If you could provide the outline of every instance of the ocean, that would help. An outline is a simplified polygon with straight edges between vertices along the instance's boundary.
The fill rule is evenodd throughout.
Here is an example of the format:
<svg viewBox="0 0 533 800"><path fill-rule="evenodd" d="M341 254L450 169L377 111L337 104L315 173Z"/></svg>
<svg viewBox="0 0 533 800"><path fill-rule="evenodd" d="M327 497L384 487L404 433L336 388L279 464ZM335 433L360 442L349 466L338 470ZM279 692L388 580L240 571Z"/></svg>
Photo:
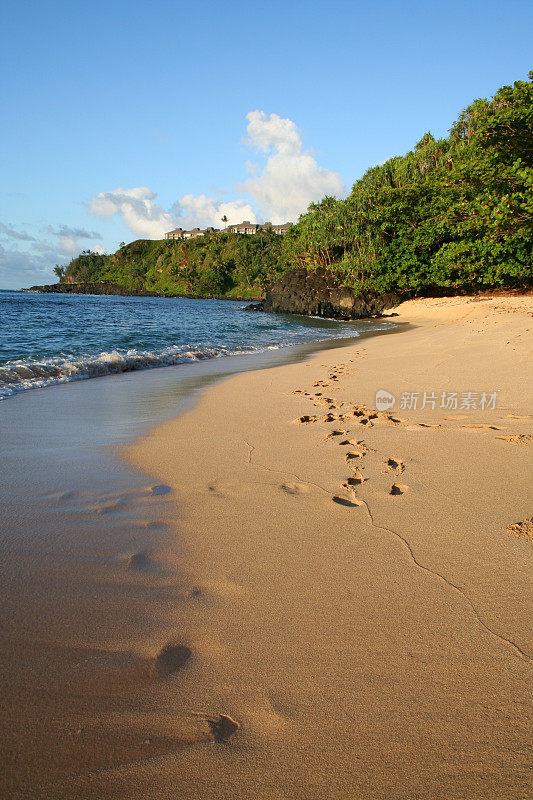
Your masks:
<svg viewBox="0 0 533 800"><path fill-rule="evenodd" d="M244 312L247 301L201 300L182 298L157 298L48 294L7 291L0 291L0 400L25 390L40 389L57 384L157 367L168 367L228 356L257 353L293 346L356 337L364 330L378 330L386 328L383 322L347 322L259 312Z"/></svg>

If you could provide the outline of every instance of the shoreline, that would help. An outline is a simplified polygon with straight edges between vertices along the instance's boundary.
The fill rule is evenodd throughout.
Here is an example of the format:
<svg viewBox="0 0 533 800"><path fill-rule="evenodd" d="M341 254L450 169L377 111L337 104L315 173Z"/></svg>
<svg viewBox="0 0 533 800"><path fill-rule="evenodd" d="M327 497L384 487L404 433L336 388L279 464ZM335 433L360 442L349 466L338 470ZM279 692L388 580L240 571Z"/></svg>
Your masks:
<svg viewBox="0 0 533 800"><path fill-rule="evenodd" d="M235 356L182 365L176 370L150 370L61 385L48 392L22 392L2 406L4 480L0 493L4 512L1 538L4 555L0 570L3 587L3 609L0 632L4 657L2 665L2 792L6 798L53 797L70 784L69 776L80 776L146 756L147 752L166 753L177 747L172 718L154 733L152 716L142 710L160 670L168 669L165 645L174 606L185 601L192 590L179 555L179 544L173 533L172 495L147 473L124 464L116 449L162 421L192 406L199 393L230 375L301 361L331 345L330 341L293 346L245 357ZM132 724L118 721L137 713Z"/></svg>
<svg viewBox="0 0 533 800"><path fill-rule="evenodd" d="M38 294L77 294L97 296L109 296L167 298L172 299L178 298L202 300L212 299L217 300L227 300L241 302L250 302L262 299L261 295L245 296L211 295L202 295L187 293L154 292L147 290L141 290L127 289L127 287L109 282L94 282L96 283L76 284L64 283L36 286L14 290L15 291Z"/></svg>
<svg viewBox="0 0 533 800"><path fill-rule="evenodd" d="M136 437L133 429L119 453L135 470L150 501L142 514L151 545L128 544L125 561L99 565L94 575L113 616L113 633L105 621L93 654L82 636L78 656L67 654L66 665L79 670L80 688L94 694L93 706L65 715L73 733L58 743L73 760L65 776L45 768L51 783L29 784L36 799L99 798L138 800L176 795L217 799L241 796L303 800L413 798L453 800L464 790L470 798L524 798L523 743L526 737L522 709L528 654L524 559L531 542L506 528L531 516L525 485L530 446L495 437L533 434L530 386L522 341L533 310L532 300L474 300L451 298L406 303L395 323L411 321L400 336L373 336L327 343L311 355L275 367L240 372L208 386L192 407ZM423 376L437 374L443 390L502 389L497 409L447 421L458 413L395 410L372 418L375 390L423 389ZM216 742L210 722L222 713L242 726L226 743ZM508 362L486 357L489 345L498 355L512 333L515 352ZM155 399L152 370L136 374L148 396ZM129 381L126 375L105 384L117 397ZM118 506L117 519L128 534L128 506ZM114 511L101 518L102 533L116 525ZM478 381L488 367L495 377L494 387ZM172 396L171 375L160 375L167 392ZM7 796L25 798L24 789Z"/></svg>
<svg viewBox="0 0 533 800"><path fill-rule="evenodd" d="M312 346L345 338L357 338L360 332L391 327L390 319L346 321L268 314L253 318L229 304L214 299L215 307L198 298L198 308L194 308L194 301L184 298L170 298L172 308L154 298L143 298L131 303L130 298L120 298L127 304L126 313L135 318L135 303L143 302L140 315L142 324L146 325L146 319L151 313L161 317L162 331L150 340L150 332L132 331L115 340L105 328L109 315L121 312L121 301L116 306L116 298L107 297L100 317L98 309L100 298L82 296L83 303L73 303L74 297L52 299L51 295L43 306L59 305L58 314L76 313L78 304L85 316L95 313L104 334L100 337L88 337L80 330L80 342L76 347L59 332L55 348L43 348L40 355L24 355L18 341L8 341L3 350L3 361L0 365L0 400L27 390L156 368L217 361L222 358L249 355L254 357L271 352L290 350L293 346ZM213 328L206 324L189 338L186 332L187 323L197 327L197 319L208 319L213 311ZM173 331L174 319L181 319L182 330ZM34 354L30 342L24 351ZM288 359L282 355L278 360L281 364ZM230 333L225 337L224 322ZM33 310L31 301L27 309Z"/></svg>
<svg viewBox="0 0 533 800"><path fill-rule="evenodd" d="M184 605L175 621L175 639L188 649L191 659L173 677L173 687L187 707L202 709L197 720L178 712L173 723L191 746L174 759L162 759L160 775L141 765L128 772L129 797L157 797L173 784L189 797L253 796L258 787L267 797L416 798L492 797L521 798L527 793L526 763L518 757L527 736L521 701L531 657L527 608L528 491L533 435L532 394L525 357L532 298L448 298L404 303L398 319L415 323L402 337L373 337L344 349L325 350L303 363L234 377L206 391L191 411L160 426L126 449L125 458L173 487L178 508L181 561L195 590L194 603ZM411 386L413 392L498 395L495 409L396 409L375 416L375 391L385 389L398 397ZM205 750L201 742L209 733L206 719L227 713L243 726L223 751ZM113 796L124 797L125 775L112 773ZM487 487L497 487L505 474L504 489L488 502ZM211 784L214 773L224 788Z"/></svg>

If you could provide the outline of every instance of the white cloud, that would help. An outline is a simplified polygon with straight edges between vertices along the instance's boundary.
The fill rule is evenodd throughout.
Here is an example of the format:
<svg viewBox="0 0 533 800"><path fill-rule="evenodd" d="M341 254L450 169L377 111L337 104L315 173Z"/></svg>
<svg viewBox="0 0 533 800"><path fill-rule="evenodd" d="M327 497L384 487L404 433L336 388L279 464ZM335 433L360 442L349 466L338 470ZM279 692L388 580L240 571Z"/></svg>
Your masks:
<svg viewBox="0 0 533 800"><path fill-rule="evenodd" d="M74 228L63 224L56 226L49 225L42 230L54 236L61 238L77 239L96 240L101 240L102 236L96 231L90 231L84 228Z"/></svg>
<svg viewBox="0 0 533 800"><path fill-rule="evenodd" d="M300 131L293 121L273 113L268 115L263 111L256 110L247 113L247 136L242 142L267 156L262 169L258 164L246 160L245 167L251 177L236 189L247 196L234 200L221 200L220 196L187 194L177 199L168 211L156 202L156 194L148 187L120 188L99 193L88 203L89 213L105 219L119 214L135 236L157 239L173 228L222 227L221 217L226 216L230 224L248 220L252 222L268 219L275 223L297 220L300 214L305 212L310 203L321 199L326 195L342 197L346 194L341 177L336 173L320 167L310 151L304 151Z"/></svg>
<svg viewBox="0 0 533 800"><path fill-rule="evenodd" d="M302 140L297 127L290 119L282 119L276 114L267 115L262 111L254 111L247 114L248 121L246 142L264 152L270 153L262 172L244 182L239 188L251 196L258 204L262 213L275 223L298 220L299 215L305 212L310 203L322 199L326 194L344 198L346 192L341 178L337 173L320 167L312 154L302 150Z"/></svg>
<svg viewBox="0 0 533 800"><path fill-rule="evenodd" d="M248 173L252 175L256 175L258 173L259 169L259 165L249 160L248 159L245 163L245 168Z"/></svg>
<svg viewBox="0 0 533 800"><path fill-rule="evenodd" d="M273 149L280 153L298 155L302 150L302 140L296 124L288 118L283 118L272 112L268 117L264 111L254 110L245 115L248 121L247 130L247 137L244 143L266 153Z"/></svg>
<svg viewBox="0 0 533 800"><path fill-rule="evenodd" d="M53 260L57 253L41 252L37 253L5 248L0 243L0 277L1 285L6 288L27 288L31 285L50 282L52 275L52 267L59 259Z"/></svg>
<svg viewBox="0 0 533 800"><path fill-rule="evenodd" d="M56 227L48 226L42 230L51 236L47 238L37 238L28 234L12 236L13 226L0 224L0 235L20 240L16 247L4 246L0 243L0 285L17 289L22 285L40 284L54 282L58 279L53 274L53 267L57 264L63 265L79 254L82 247L80 239L102 238L95 232L91 232L81 228L72 228L62 224ZM102 246L97 245L92 249L96 252L103 252Z"/></svg>
<svg viewBox="0 0 533 800"><path fill-rule="evenodd" d="M344 198L346 192L341 179L336 173L320 167L312 156L304 153L289 155L277 153L268 158L266 165L259 176L247 180L240 188L253 197L266 217L275 223L289 221L296 222L300 214L305 212L310 203L322 199L326 194Z"/></svg>
<svg viewBox="0 0 533 800"><path fill-rule="evenodd" d="M235 224L247 220L251 222L256 222L256 215L250 203L245 200L227 201L222 201L217 198L201 195L188 194L178 200L173 208L176 225L185 228L213 226L211 227L222 228L222 217L226 216L229 224Z"/></svg>
<svg viewBox="0 0 533 800"><path fill-rule="evenodd" d="M125 222L132 231L139 236L156 239L161 238L165 231L170 230L173 225L173 218L171 214L163 210L155 201L156 194L147 187L136 187L127 189L120 188L110 191L100 192L88 203L89 213L101 218L107 218L121 213Z"/></svg>
<svg viewBox="0 0 533 800"><path fill-rule="evenodd" d="M7 237L7 238L30 242L35 241L35 237L29 234L25 231L17 231L14 225L1 223L0 221L0 236Z"/></svg>
<svg viewBox="0 0 533 800"><path fill-rule="evenodd" d="M165 232L177 227L186 229L211 226L217 228L222 228L222 217L226 216L230 224L240 222L244 218L253 222L257 219L253 208L247 200L223 201L213 196L187 194L176 201L170 210L163 209L155 200L156 196L148 187L134 187L98 193L89 203L89 212L103 218L120 214L132 232L140 236L156 239L162 238Z"/></svg>

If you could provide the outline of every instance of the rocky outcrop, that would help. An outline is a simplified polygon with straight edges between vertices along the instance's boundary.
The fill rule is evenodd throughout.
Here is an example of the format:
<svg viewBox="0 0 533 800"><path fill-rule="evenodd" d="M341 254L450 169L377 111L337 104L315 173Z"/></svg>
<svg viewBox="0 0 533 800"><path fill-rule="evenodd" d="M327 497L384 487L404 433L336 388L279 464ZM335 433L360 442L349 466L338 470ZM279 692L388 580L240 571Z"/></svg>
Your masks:
<svg viewBox="0 0 533 800"><path fill-rule="evenodd" d="M156 293L140 290L129 289L116 283L101 281L103 282L87 283L61 282L56 284L31 287L28 291L42 293L92 294L101 295L140 296L160 296Z"/></svg>
<svg viewBox="0 0 533 800"><path fill-rule="evenodd" d="M379 316L387 309L393 308L405 299L398 292L388 292L380 294L362 293L357 294L350 288L342 285L340 277L333 272L323 268L312 271L301 269L291 270L283 275L272 284L267 291L265 300L260 305L261 310L282 313L288 313L342 319L355 319Z"/></svg>
<svg viewBox="0 0 533 800"><path fill-rule="evenodd" d="M204 295L190 294L179 292L153 292L145 290L130 289L114 282L106 281L88 283L62 282L50 285L34 286L24 291L39 293L52 293L106 295L131 296L138 297L156 297L173 298L178 297L192 299L223 299L235 301L242 301L248 298L236 296L228 297L224 295Z"/></svg>

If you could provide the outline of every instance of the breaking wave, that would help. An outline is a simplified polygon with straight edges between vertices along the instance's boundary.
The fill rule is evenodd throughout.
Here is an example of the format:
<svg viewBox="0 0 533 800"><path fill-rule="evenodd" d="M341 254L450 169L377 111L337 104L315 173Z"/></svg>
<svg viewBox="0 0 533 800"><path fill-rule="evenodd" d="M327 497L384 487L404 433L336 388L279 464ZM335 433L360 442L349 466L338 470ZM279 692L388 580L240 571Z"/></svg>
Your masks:
<svg viewBox="0 0 533 800"><path fill-rule="evenodd" d="M187 349L182 346L170 346L158 352L132 349L121 352L117 350L102 352L96 356L86 355L74 356L62 355L40 359L25 359L11 360L0 366L0 400L21 391L69 382L139 370L168 366L172 366L201 360L256 352L260 350L272 350L284 345L271 345L266 347L249 347Z"/></svg>

